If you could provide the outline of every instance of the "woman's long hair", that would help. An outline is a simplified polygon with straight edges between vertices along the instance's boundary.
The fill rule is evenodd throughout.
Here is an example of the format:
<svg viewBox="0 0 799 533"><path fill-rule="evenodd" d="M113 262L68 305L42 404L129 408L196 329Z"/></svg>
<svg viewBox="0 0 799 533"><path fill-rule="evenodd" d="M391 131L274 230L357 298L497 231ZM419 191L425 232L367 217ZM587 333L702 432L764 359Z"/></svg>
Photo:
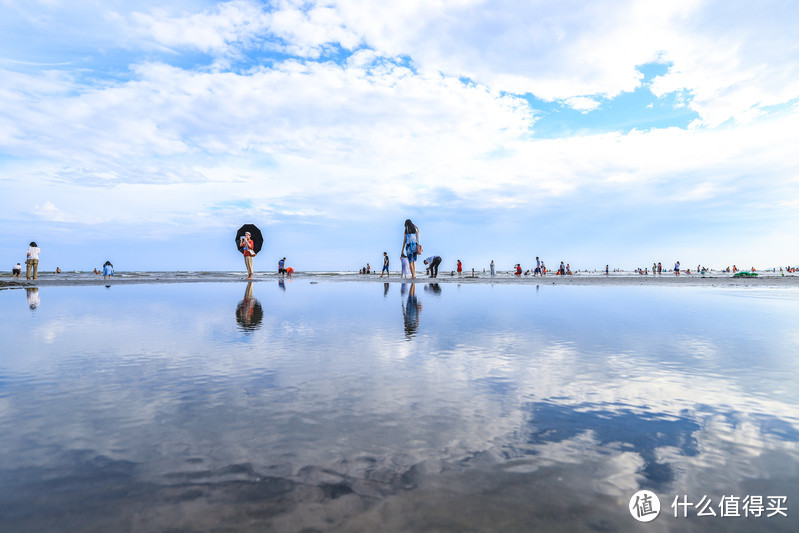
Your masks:
<svg viewBox="0 0 799 533"><path fill-rule="evenodd" d="M406 219L405 224L405 233L408 234L413 234L417 232L417 229L410 219Z"/></svg>

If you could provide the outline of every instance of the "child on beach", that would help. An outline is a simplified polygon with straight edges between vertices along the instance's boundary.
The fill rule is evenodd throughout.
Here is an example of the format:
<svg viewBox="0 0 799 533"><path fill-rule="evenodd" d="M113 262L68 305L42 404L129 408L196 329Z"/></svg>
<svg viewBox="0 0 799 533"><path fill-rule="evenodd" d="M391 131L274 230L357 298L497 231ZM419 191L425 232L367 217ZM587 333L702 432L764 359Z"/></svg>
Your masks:
<svg viewBox="0 0 799 533"><path fill-rule="evenodd" d="M407 256L403 253L401 256L401 277L406 278L410 276L410 267L409 262Z"/></svg>
<svg viewBox="0 0 799 533"><path fill-rule="evenodd" d="M103 266L103 272L102 270L103 278L104 279L108 279L112 276L114 275L113 266L110 261L106 261L106 262Z"/></svg>
<svg viewBox="0 0 799 533"><path fill-rule="evenodd" d="M12 268L12 277L17 278L21 277L21 265L22 264L18 263Z"/></svg>

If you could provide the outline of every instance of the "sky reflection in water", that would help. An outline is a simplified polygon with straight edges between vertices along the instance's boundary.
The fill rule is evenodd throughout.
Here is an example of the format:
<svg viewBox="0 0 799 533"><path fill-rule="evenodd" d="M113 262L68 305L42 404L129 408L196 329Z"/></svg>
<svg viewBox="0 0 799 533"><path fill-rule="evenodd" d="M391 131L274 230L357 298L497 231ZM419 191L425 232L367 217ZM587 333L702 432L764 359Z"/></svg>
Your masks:
<svg viewBox="0 0 799 533"><path fill-rule="evenodd" d="M209 283L97 287L52 287L31 291L0 291L5 352L0 359L0 526L47 530L70 508L72 525L85 530L137 520L142 527L235 528L253 521L280 530L315 528L423 530L428 523L452 528L634 529L626 501L641 487L660 493L666 516L673 495L708 496L764 494L796 496L799 463L799 387L797 382L799 334L795 325L799 295L792 291L641 287L384 284L293 280L242 285ZM729 518L711 527L775 530L796 528L796 519L790 517L738 522ZM663 516L656 526L706 530L709 522Z"/></svg>

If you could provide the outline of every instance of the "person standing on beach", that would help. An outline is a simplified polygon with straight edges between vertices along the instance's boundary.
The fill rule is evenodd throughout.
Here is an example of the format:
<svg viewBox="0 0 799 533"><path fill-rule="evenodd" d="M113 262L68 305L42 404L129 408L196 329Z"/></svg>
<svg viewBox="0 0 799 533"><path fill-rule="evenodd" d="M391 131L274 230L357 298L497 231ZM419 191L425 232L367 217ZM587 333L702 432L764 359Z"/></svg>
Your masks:
<svg viewBox="0 0 799 533"><path fill-rule="evenodd" d="M26 279L31 281L31 274L33 280L37 280L40 250L36 242L30 242L29 248L27 252L26 267Z"/></svg>
<svg viewBox="0 0 799 533"><path fill-rule="evenodd" d="M18 263L12 268L12 277L15 278L19 278L21 275L21 265L22 264Z"/></svg>
<svg viewBox="0 0 799 533"><path fill-rule="evenodd" d="M536 266L534 272L534 276L537 275L541 274L541 262L538 256L536 258Z"/></svg>
<svg viewBox="0 0 799 533"><path fill-rule="evenodd" d="M675 275L679 276L680 274L680 263L678 260L675 264L674 269Z"/></svg>
<svg viewBox="0 0 799 533"><path fill-rule="evenodd" d="M491 260L490 267L490 274L493 278L495 275L495 265L493 260Z"/></svg>
<svg viewBox="0 0 799 533"><path fill-rule="evenodd" d="M254 245L250 232L246 232L239 242L239 246L242 251L246 268L249 276L245 279L252 280L253 276L253 257L255 256Z"/></svg>
<svg viewBox="0 0 799 533"><path fill-rule="evenodd" d="M457 263L457 272L459 276L462 275L462 264L460 260L458 258Z"/></svg>
<svg viewBox="0 0 799 533"><path fill-rule="evenodd" d="M384 251L383 265L380 277L382 278L384 273L389 277L390 277L389 266L389 258L386 251L385 253Z"/></svg>
<svg viewBox="0 0 799 533"><path fill-rule="evenodd" d="M657 273L660 274L662 273L662 264L663 263L659 262L657 264Z"/></svg>
<svg viewBox="0 0 799 533"><path fill-rule="evenodd" d="M281 276L286 273L285 263L286 259L285 257L280 260L279 259L278 268L278 272Z"/></svg>
<svg viewBox="0 0 799 533"><path fill-rule="evenodd" d="M410 219L406 219L404 227L403 250L408 260L412 279L416 279L415 263L417 259L418 249L420 242L420 232L417 226L414 225Z"/></svg>
<svg viewBox="0 0 799 533"><path fill-rule="evenodd" d="M430 272L430 278L436 278L438 273L438 268L442 260L440 256L433 255L429 257L424 260L424 264L427 265Z"/></svg>

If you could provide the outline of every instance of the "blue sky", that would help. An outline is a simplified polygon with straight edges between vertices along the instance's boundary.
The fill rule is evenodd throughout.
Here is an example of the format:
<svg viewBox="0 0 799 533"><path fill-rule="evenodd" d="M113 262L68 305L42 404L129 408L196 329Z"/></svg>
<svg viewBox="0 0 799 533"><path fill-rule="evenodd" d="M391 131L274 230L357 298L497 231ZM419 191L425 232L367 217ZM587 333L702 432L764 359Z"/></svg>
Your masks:
<svg viewBox="0 0 799 533"><path fill-rule="evenodd" d="M795 2L680 1L661 5L646 1L324 1L120 1L0 0L0 212L5 230L0 237L0 257L9 267L21 260L31 239L41 245L43 269L91 270L110 258L119 270L228 270L244 268L231 240L241 223L257 223L267 238L255 269L272 270L283 255L299 270L356 270L369 261L375 267L386 250L397 263L405 218L418 223L426 250L442 256L447 270L460 258L466 267L528 265L539 255L552 267L562 260L579 269L651 267L652 262L770 267L799 264L799 43L793 35L799 7Z"/></svg>

